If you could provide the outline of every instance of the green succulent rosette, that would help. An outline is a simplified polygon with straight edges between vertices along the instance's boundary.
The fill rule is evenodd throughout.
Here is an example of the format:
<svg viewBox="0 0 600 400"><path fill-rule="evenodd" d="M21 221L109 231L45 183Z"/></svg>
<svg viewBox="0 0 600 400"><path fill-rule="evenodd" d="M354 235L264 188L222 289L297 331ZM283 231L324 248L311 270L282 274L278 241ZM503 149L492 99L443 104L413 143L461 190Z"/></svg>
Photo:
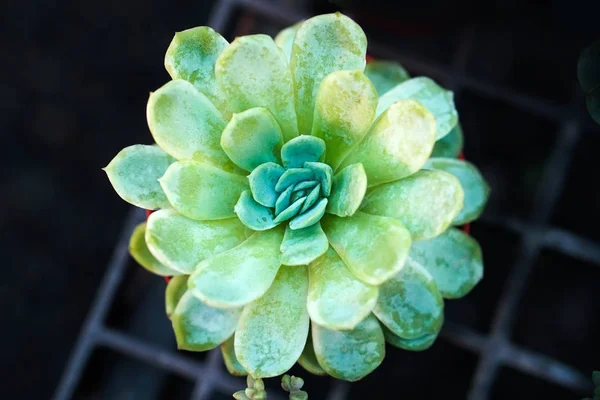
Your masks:
<svg viewBox="0 0 600 400"><path fill-rule="evenodd" d="M367 41L361 27L340 13L316 16L283 31L275 40L265 35L241 36L230 43L209 27L199 27L177 33L167 51L164 65L173 79L150 95L147 108L148 124L156 145L136 145L123 149L105 169L118 195L133 205L155 211L132 235L130 250L135 259L150 272L173 277L166 289L166 305L180 350L203 351L221 346L226 366L232 374L264 378L283 374L297 362L310 372L352 381L365 377L383 361L386 343L408 350L424 350L434 342L442 326L444 299L457 298L469 292L483 276L481 249L476 241L457 227L478 218L488 197L488 188L476 167L457 158L463 143L452 93L425 77L412 78L396 63L365 61Z"/></svg>

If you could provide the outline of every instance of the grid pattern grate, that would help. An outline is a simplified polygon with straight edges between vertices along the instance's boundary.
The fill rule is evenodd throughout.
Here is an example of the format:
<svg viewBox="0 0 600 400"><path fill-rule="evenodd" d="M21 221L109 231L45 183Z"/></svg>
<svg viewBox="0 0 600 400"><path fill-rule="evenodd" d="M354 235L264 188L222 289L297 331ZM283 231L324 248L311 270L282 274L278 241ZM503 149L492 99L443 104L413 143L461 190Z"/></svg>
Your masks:
<svg viewBox="0 0 600 400"><path fill-rule="evenodd" d="M369 42L369 50L372 55L379 58L398 60L409 69L433 77L454 91L459 99L465 90L483 97L500 101L536 117L550 120L559 125L557 136L545 165L535 194L531 219L513 218L483 217L484 223L502 228L520 237L516 261L505 284L488 334L482 334L467 326L448 321L442 332L442 340L479 356L468 394L469 400L484 400L489 398L500 368L504 366L575 391L590 391L592 386L587 377L569 365L515 344L510 341L519 304L541 249L550 249L600 266L600 247L597 243L565 230L550 225L550 218L564 185L575 147L585 128L572 111L572 106L557 106L526 95L478 81L468 76L465 68L473 46L474 27L468 27L460 38L456 53L449 67L437 65L414 58L399 55L397 51L381 44ZM55 395L55 400L67 400L73 397L86 365L97 347L107 348L194 382L192 399L208 399L216 393L228 395L245 386L242 380L228 375L223 369L220 350L213 350L205 360L196 360L174 350L166 350L106 325L106 319L113 304L117 289L124 278L128 257L128 239L133 229L144 217L143 212L137 209L132 211L127 219L105 276ZM218 31L224 31L232 22L237 11L277 21L283 27L304 18L303 14L263 0L220 0L215 6L209 25ZM337 381L330 386L326 398L330 400L347 399L351 385ZM252 29L245 20L243 30ZM278 398L276 394L269 398Z"/></svg>

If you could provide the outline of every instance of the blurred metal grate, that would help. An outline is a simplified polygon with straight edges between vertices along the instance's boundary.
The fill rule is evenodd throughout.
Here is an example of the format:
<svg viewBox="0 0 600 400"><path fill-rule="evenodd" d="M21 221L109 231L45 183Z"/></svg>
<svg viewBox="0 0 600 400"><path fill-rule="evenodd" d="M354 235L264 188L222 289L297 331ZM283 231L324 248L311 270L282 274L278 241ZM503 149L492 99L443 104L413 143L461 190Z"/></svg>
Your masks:
<svg viewBox="0 0 600 400"><path fill-rule="evenodd" d="M572 366L512 343L510 338L519 304L540 251L544 248L550 248L566 255L600 265L600 246L595 242L565 230L550 226L550 217L560 195L576 145L580 138L583 127L576 117L574 105L558 106L530 96L473 79L466 71L467 60L472 49L475 27L469 26L461 36L453 60L448 67L400 54L396 50L379 43L369 42L369 53L378 58L398 60L409 69L435 78L454 91L459 99L465 89L482 97L506 103L526 113L558 123L559 129L551 152L543 169L541 180L534 197L533 214L529 219L514 218L484 217L483 222L512 232L520 237L517 259L503 288L503 292L494 313L491 331L486 335L466 326L447 321L442 333L442 339L457 347L479 355L479 361L472 377L468 398L472 400L485 400L490 398L493 385L502 366L507 366L524 373L572 390L585 392L591 390L589 379ZM106 319L113 304L119 285L123 281L128 260L128 239L133 229L144 217L143 210L132 210L127 219L105 276L54 397L58 400L72 399L93 351L98 347L107 348L186 379L194 381L195 386L190 398L198 400L209 400L215 393L227 396L245 386L242 379L229 376L222 367L220 350L213 350L205 360L197 360L175 350L167 350L107 326ZM282 27L296 22L306 17L303 13L265 0L221 0L215 5L209 25L218 31L225 32L233 22L236 12L249 13L274 21ZM330 400L348 399L351 384L335 381L330 386L326 398ZM235 34L246 34L246 30L255 28L250 17ZM271 394L270 398L282 398Z"/></svg>

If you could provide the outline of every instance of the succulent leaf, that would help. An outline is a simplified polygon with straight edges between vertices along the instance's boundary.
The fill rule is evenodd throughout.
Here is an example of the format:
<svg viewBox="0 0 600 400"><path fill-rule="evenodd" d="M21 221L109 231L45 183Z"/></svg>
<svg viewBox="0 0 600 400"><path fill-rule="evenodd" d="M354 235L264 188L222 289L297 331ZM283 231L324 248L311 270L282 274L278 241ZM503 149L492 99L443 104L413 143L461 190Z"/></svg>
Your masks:
<svg viewBox="0 0 600 400"><path fill-rule="evenodd" d="M327 197L330 196L332 185L332 178L333 172L332 168L328 165L324 163L316 162L307 162L304 164L304 168L311 170L314 174L316 178L320 183L323 196Z"/></svg>
<svg viewBox="0 0 600 400"><path fill-rule="evenodd" d="M241 308L222 309L210 307L198 299L188 290L181 298L174 311L171 316L171 318L177 341L178 348L183 350L200 351L204 351L212 349L218 346L230 337L235 330L242 311Z"/></svg>
<svg viewBox="0 0 600 400"><path fill-rule="evenodd" d="M410 79L410 76L406 70L398 63L393 61L379 60L373 60L368 62L365 68L365 74L371 81L376 90L379 97L380 97L401 83Z"/></svg>
<svg viewBox="0 0 600 400"><path fill-rule="evenodd" d="M436 141L432 152L431 157L435 157L458 158L462 151L464 139L462 128L459 122L455 127L444 137Z"/></svg>
<svg viewBox="0 0 600 400"><path fill-rule="evenodd" d="M308 287L308 276L306 266L282 266L268 291L262 297L246 306L243 310L235 336L235 352L241 365L255 378L263 378L277 376L289 370L295 363L303 351L307 338L309 327L309 318L306 309L306 302Z"/></svg>
<svg viewBox="0 0 600 400"><path fill-rule="evenodd" d="M165 308L167 316L170 318L183 295L187 292L187 283L188 275L180 275L178 276L173 276L168 283L165 293Z"/></svg>
<svg viewBox="0 0 600 400"><path fill-rule="evenodd" d="M322 15L311 18L303 22L296 32L293 44L290 65L294 82L294 91L296 112L298 117L298 125L300 133L307 134L311 132L313 121L313 117L317 93L323 79L331 73L340 70L364 69L367 44L367 39L362 29L351 19L339 13Z"/></svg>
<svg viewBox="0 0 600 400"><path fill-rule="evenodd" d="M393 104L399 100L406 99L412 99L417 101L427 108L434 116L437 122L437 139L441 139L451 131L457 123L458 119L458 114L455 107L453 97L453 92L442 88L429 78L425 77L416 77L401 83L380 97L377 109L377 116L382 114Z"/></svg>
<svg viewBox="0 0 600 400"><path fill-rule="evenodd" d="M233 112L239 112L256 107L265 107L279 123L285 142L299 135L296 114L294 109L292 76L285 55L277 46L271 37L260 34L239 37L223 50L216 63L215 70L216 76L220 89L224 93Z"/></svg>
<svg viewBox="0 0 600 400"><path fill-rule="evenodd" d="M373 310L378 319L396 335L406 339L415 339L430 333L437 333L443 321L443 312L444 302L431 275L420 265L415 261L408 258L404 267L398 274L384 283L379 287L380 291L377 303Z"/></svg>
<svg viewBox="0 0 600 400"><path fill-rule="evenodd" d="M281 130L277 122L266 108L256 107L234 115L225 128L221 137L221 146L230 159L238 166L248 171L252 171L261 164L278 161L278 157L283 141Z"/></svg>
<svg viewBox="0 0 600 400"><path fill-rule="evenodd" d="M284 29L278 33L274 39L279 48L283 51L289 61L291 57L292 49L295 35L297 31L300 26L304 21L300 21L294 25Z"/></svg>
<svg viewBox="0 0 600 400"><path fill-rule="evenodd" d="M302 229L293 230L288 226L286 229L283 241L280 247L282 256L281 261L283 265L307 265L325 253L329 246L329 242L319 222L315 224Z"/></svg>
<svg viewBox="0 0 600 400"><path fill-rule="evenodd" d="M433 170L422 170L407 178L378 186L366 194L361 210L365 213L390 217L398 219L409 230L414 241L430 239L439 235L447 229L463 207L463 200L464 194L460 183L456 177L446 172Z"/></svg>
<svg viewBox="0 0 600 400"><path fill-rule="evenodd" d="M248 178L249 178L250 189L252 193L252 197L260 204L266 207L275 207L279 195L275 188L278 181L286 170L278 164L269 162L259 166L252 171Z"/></svg>
<svg viewBox="0 0 600 400"><path fill-rule="evenodd" d="M333 179L332 189L332 193L328 203L327 212L342 217L352 216L359 208L366 193L368 182L366 173L361 163L355 163L347 166L335 175Z"/></svg>
<svg viewBox="0 0 600 400"><path fill-rule="evenodd" d="M214 72L216 60L225 47L229 44L222 36L211 28L206 26L200 26L176 33L167 50L164 61L165 67L172 79L182 79L191 83L211 101L228 120L231 114L227 106L225 97L218 87Z"/></svg>
<svg viewBox="0 0 600 400"><path fill-rule="evenodd" d="M313 345L312 339L312 335L309 331L309 333L305 347L301 355L298 360L298 362L304 369L313 374L322 376L327 374L319 364L316 357Z"/></svg>
<svg viewBox="0 0 600 400"><path fill-rule="evenodd" d="M221 349L223 358L226 368L231 375L238 376L244 376L248 375L247 371L244 368L239 362L235 353L234 344L234 334L229 339L221 344Z"/></svg>
<svg viewBox="0 0 600 400"><path fill-rule="evenodd" d="M206 96L200 92L189 82L182 80L174 80L169 82L156 91L150 94L147 106L147 117L149 128L156 143L164 150L172 156L178 159L191 159L207 162L230 172L239 172L238 168L229 159L220 145L220 138L225 125L225 121L222 115Z"/></svg>
<svg viewBox="0 0 600 400"><path fill-rule="evenodd" d="M374 285L379 285L397 274L403 267L408 254L411 243L411 235L401 222L393 218L384 217L358 212L351 217L343 218L331 215L326 216L322 221L323 228L332 246L355 276L364 282Z"/></svg>
<svg viewBox="0 0 600 400"><path fill-rule="evenodd" d="M328 202L328 198L321 198L316 204L309 209L293 218L289 223L290 229L295 230L301 229L312 226L318 222L323 217Z"/></svg>
<svg viewBox="0 0 600 400"><path fill-rule="evenodd" d="M326 254L310 264L309 269L309 286L307 308L312 321L328 329L341 330L354 329L366 316L370 314L377 300L378 290L376 286L367 284L357 279L334 250L330 247Z"/></svg>
<svg viewBox="0 0 600 400"><path fill-rule="evenodd" d="M425 163L431 154L435 141L435 130L436 122L434 116L421 104L413 100L400 100L391 105L374 123L370 130L364 138L344 160L338 168L342 168L355 163L362 163L367 174L369 187L404 178L417 172Z"/></svg>
<svg viewBox="0 0 600 400"><path fill-rule="evenodd" d="M192 220L179 214L174 210L167 209L154 212L148 218L145 237L147 245L152 254L164 265L179 272L187 274L191 273L199 262L214 255L228 250L240 244L246 239L245 232L245 227L237 218L215 221L200 221Z"/></svg>
<svg viewBox="0 0 600 400"><path fill-rule="evenodd" d="M490 189L484 178L476 167L472 164L465 161L449 158L430 158L425 165L423 169L431 169L444 171L452 174L458 178L464 191L464 195L463 208L453 221L453 225L463 225L473 221L479 217L482 213L489 197Z"/></svg>
<svg viewBox="0 0 600 400"><path fill-rule="evenodd" d="M311 326L315 353L320 366L330 375L336 378L353 382L366 376L380 365L385 355L385 343L382 330L376 318L371 314L352 330L331 330L320 326L313 322Z"/></svg>
<svg viewBox="0 0 600 400"><path fill-rule="evenodd" d="M188 281L188 287L193 294L207 304L216 307L226 308L243 306L262 296L270 287L281 264L281 256L279 248L283 239L283 231L279 229L272 229L267 231L257 232L241 244L236 247L207 259L199 263Z"/></svg>
<svg viewBox="0 0 600 400"><path fill-rule="evenodd" d="M483 264L481 248L476 240L459 229L455 228L450 228L438 237L429 240L414 242L408 256L416 261L428 271L433 277L440 292L444 298L459 298L465 296L481 279L483 275Z"/></svg>
<svg viewBox="0 0 600 400"><path fill-rule="evenodd" d="M270 229L276 226L279 221L276 222L273 212L271 209L260 204L254 199L249 191L243 191L236 204L234 210L241 222L249 228L255 231L262 231Z"/></svg>
<svg viewBox="0 0 600 400"><path fill-rule="evenodd" d="M140 223L134 230L131 236L129 244L129 253L139 264L147 270L155 274L163 276L181 275L181 272L169 268L164 265L154 257L148 248L145 238L146 227L146 223Z"/></svg>
<svg viewBox="0 0 600 400"><path fill-rule="evenodd" d="M325 142L318 137L305 135L301 135L292 139L283 145L281 152L281 156L284 167L289 169L296 168L300 168L304 166L305 162L315 162L320 160L325 151Z"/></svg>
<svg viewBox="0 0 600 400"><path fill-rule="evenodd" d="M175 160L157 146L133 145L121 150L104 169L114 189L121 198L129 203L139 207L154 210L160 208L169 207L169 203L158 181L158 180Z"/></svg>
<svg viewBox="0 0 600 400"><path fill-rule="evenodd" d="M375 89L367 77L359 69L350 71L335 71L325 77L322 82L316 96L314 118L312 129L312 135L323 139L327 146L326 161L334 170L338 166L356 144L364 137L375 118L378 99Z"/></svg>
<svg viewBox="0 0 600 400"><path fill-rule="evenodd" d="M400 337L396 335L389 329L385 325L381 325L383 330L386 342L396 347L404 350L413 351L422 351L427 349L431 347L437 339L439 332L427 334L423 336L417 338L411 339L405 339ZM440 324L440 330L442 325Z"/></svg>

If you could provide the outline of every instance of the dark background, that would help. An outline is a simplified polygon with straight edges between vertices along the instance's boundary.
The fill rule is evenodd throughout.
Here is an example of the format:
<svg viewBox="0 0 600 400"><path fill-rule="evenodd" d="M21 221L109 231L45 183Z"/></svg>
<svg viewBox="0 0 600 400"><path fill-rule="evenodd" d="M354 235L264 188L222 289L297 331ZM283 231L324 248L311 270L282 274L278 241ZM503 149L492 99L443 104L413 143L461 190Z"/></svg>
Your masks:
<svg viewBox="0 0 600 400"><path fill-rule="evenodd" d="M213 1L173 2L129 1L11 1L0 6L0 46L1 50L0 116L2 188L0 196L0 252L4 257L0 287L0 301L3 306L0 366L3 398L47 399L54 391L115 244L128 207L114 192L101 170L120 149L134 143L152 143L144 116L148 93L170 79L163 67L163 55L175 31L206 23ZM344 8L363 25L369 36L425 61L450 65L463 27L474 24L477 30L472 57L465 61L467 74L500 88L517 91L577 115L585 131L577 145L562 192L550 218L550 224L595 242L599 241L600 193L596 158L600 147L600 130L586 117L576 79L576 61L581 48L598 38L600 12L575 1L505 1L492 7L471 1L397 2L341 0L335 5L325 2L307 2L310 14ZM556 121L532 115L506 104L467 90L456 100L467 139L466 156L480 167L494 190L486 215L491 219L519 218L526 220L534 214L534 196L543 166L554 145L559 127ZM600 266L545 249L538 260L518 316L512 340L573 365L587 375L600 366ZM447 309L448 318L487 333L504 283L517 256L518 236L484 222L475 225L473 234L481 241L486 257L486 278L469 299ZM411 380L417 389L407 392L417 399L431 382L417 374L433 365L449 375L447 399L459 398L478 360L441 342L429 354L405 356L396 352L387 358L388 370L369 379L356 393L383 385L396 371L413 370ZM501 371L496 398L518 398L523 392L550 398L580 398L579 394L563 391L510 370ZM254 31L272 30L259 22Z"/></svg>

